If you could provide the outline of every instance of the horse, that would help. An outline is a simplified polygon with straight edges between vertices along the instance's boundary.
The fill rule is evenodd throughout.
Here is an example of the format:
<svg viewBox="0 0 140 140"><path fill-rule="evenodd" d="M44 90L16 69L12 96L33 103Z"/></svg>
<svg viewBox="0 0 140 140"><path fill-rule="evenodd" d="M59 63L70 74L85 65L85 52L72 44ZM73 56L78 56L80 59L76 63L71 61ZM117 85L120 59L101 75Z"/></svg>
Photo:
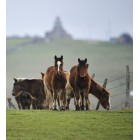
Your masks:
<svg viewBox="0 0 140 140"><path fill-rule="evenodd" d="M51 66L47 69L43 79L44 80L45 90L47 93L48 94L52 96L53 100L53 106L52 110L57 110L56 100L58 99L60 102L60 104L59 109L61 110L65 110L64 103L66 97L65 94L66 93L65 90L66 82L67 84L66 76L63 69L63 58L62 54L61 57L57 57L55 54L54 59L55 59L54 66Z"/></svg>
<svg viewBox="0 0 140 140"><path fill-rule="evenodd" d="M78 58L78 65L72 67L70 71L70 77L69 81L71 86L72 86L73 90L74 90L75 110L84 110L84 107L86 107L86 110L89 110L90 103L88 97L88 95L90 87L91 81L90 77L88 73L88 69L87 58L84 59L86 60L80 60L80 58ZM85 102L85 106L84 104Z"/></svg>
<svg viewBox="0 0 140 140"><path fill-rule="evenodd" d="M33 96L30 96L32 95L28 92L24 90L21 90L20 94L19 94L16 96L20 98L21 107L23 110L26 109L30 109L33 101L36 100Z"/></svg>
<svg viewBox="0 0 140 140"><path fill-rule="evenodd" d="M104 108L108 110L111 108L110 99L110 94L106 89L101 86L96 82L92 79L94 78L91 78L91 84L90 88L89 93L93 95L97 98L98 98L100 102L103 107Z"/></svg>
<svg viewBox="0 0 140 140"><path fill-rule="evenodd" d="M68 111L69 110L69 106L71 98L75 97L74 96L74 92L73 89L70 84L69 81L70 76L70 72L66 71L65 71L67 82L65 89L66 89L66 100L65 105L66 103L65 107Z"/></svg>
<svg viewBox="0 0 140 140"><path fill-rule="evenodd" d="M110 93L104 88L99 84L92 79L94 78L91 78L91 83L89 91L89 94L91 94L95 96L100 102L104 109L110 110L109 109L111 108L110 99ZM74 98L73 90L72 89L68 89L71 91L67 92L66 91L67 101L66 108L69 109L69 106L71 98Z"/></svg>
<svg viewBox="0 0 140 140"><path fill-rule="evenodd" d="M32 105L33 109L43 109L44 102L46 97L45 96L44 87L43 80L41 79L29 79L23 78L25 79L18 78L14 78L14 82L13 86L12 95L16 97L15 98L17 102L19 109L22 109L23 108L21 102L21 100L28 99L32 101Z"/></svg>
<svg viewBox="0 0 140 140"><path fill-rule="evenodd" d="M47 88L46 85L44 85L44 90L46 94L46 99L44 104L44 109L52 109L53 107L52 106L53 106L53 98L52 98L52 95L47 90ZM41 76L43 81L44 81L45 73L41 72ZM59 106L61 105L58 102ZM47 75L46 76L47 76ZM43 82L44 83L44 82Z"/></svg>

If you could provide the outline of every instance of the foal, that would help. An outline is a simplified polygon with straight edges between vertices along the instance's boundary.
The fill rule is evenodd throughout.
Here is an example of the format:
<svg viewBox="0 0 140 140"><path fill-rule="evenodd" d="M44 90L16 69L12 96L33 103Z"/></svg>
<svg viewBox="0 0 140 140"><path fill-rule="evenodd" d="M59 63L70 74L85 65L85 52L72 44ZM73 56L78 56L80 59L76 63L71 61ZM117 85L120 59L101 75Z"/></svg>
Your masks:
<svg viewBox="0 0 140 140"><path fill-rule="evenodd" d="M62 54L61 57L57 57L55 54L54 60L55 58L54 66L50 66L47 70L45 74L43 79L44 81L45 86L47 94L51 95L53 99L53 110L57 110L56 102L57 98L60 102L60 110L64 110L65 109L64 104L64 100L66 100L65 97L66 99L65 92L65 88L67 80L66 81L66 76L63 69L63 58Z"/></svg>
<svg viewBox="0 0 140 140"><path fill-rule="evenodd" d="M80 60L78 57L78 64L77 66L73 66L70 71L70 80L69 80L72 87L74 91L75 106L75 110L84 110L84 105L85 107L86 105L86 110L89 110L89 107L90 103L88 97L89 90L90 88L91 80L88 73L88 69L87 58L84 59L86 60ZM81 98L81 102L80 100ZM85 105L84 104L85 101Z"/></svg>

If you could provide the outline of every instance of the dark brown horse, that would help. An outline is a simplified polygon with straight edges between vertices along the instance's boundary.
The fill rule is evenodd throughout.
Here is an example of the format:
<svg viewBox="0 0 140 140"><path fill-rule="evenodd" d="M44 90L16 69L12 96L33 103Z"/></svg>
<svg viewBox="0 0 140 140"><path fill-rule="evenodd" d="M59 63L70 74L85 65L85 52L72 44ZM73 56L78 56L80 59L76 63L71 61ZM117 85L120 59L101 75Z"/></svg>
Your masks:
<svg viewBox="0 0 140 140"><path fill-rule="evenodd" d="M17 78L19 79L14 78L14 82L15 81L13 85L12 95L16 97L15 98L17 102L19 109L24 109L24 105L29 106L25 108L28 108L28 110L32 103L33 110L34 109L43 109L43 105L45 100L45 96L43 80L41 79L29 79L23 78L25 79ZM26 104L28 103L28 105Z"/></svg>
<svg viewBox="0 0 140 140"><path fill-rule="evenodd" d="M77 66L73 66L70 71L70 84L72 87L74 91L75 108L75 110L84 110L84 105L86 108L86 110L89 110L89 107L90 103L88 97L89 90L91 82L91 80L88 73L88 69L87 58L84 59L86 60L80 60L78 57L78 64Z"/></svg>
<svg viewBox="0 0 140 140"><path fill-rule="evenodd" d="M110 94L106 89L101 86L91 78L91 84L89 92L90 93L99 99L100 102L103 107L108 110L111 108L110 101Z"/></svg>
<svg viewBox="0 0 140 140"><path fill-rule="evenodd" d="M57 98L60 102L60 110L64 110L65 109L64 105L64 101L66 97L65 95L65 91L66 81L67 83L66 78L66 76L63 69L63 58L62 54L60 58L59 59L56 55L54 58L55 59L54 66L49 67L46 72L44 78L44 83L46 90L47 94L51 95L53 98L53 110L57 110L56 102Z"/></svg>

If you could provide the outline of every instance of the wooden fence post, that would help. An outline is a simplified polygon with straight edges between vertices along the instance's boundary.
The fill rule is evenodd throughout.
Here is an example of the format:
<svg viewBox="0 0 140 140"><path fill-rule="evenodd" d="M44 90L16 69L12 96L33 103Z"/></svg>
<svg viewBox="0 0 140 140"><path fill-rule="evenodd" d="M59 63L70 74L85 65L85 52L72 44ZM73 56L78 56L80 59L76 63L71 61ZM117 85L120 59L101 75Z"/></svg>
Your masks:
<svg viewBox="0 0 140 140"><path fill-rule="evenodd" d="M105 88L106 88L106 86L108 79L105 78L105 80L102 87ZM98 101L96 108L96 110L98 110L100 105L100 101Z"/></svg>
<svg viewBox="0 0 140 140"><path fill-rule="evenodd" d="M10 97L7 98L7 99L9 106L9 110L11 108L16 109L15 105L12 103L14 102L12 102Z"/></svg>
<svg viewBox="0 0 140 140"><path fill-rule="evenodd" d="M130 76L129 67L130 66L126 65L126 95L125 108L130 108L129 96L130 92L129 94L130 90Z"/></svg>

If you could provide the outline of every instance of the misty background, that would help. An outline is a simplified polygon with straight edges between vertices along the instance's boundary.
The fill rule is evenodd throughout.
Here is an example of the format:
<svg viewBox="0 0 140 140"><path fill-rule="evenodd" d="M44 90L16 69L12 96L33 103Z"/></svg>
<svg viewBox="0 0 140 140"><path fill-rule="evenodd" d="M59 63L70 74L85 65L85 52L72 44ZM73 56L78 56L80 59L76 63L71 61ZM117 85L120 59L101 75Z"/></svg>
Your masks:
<svg viewBox="0 0 140 140"><path fill-rule="evenodd" d="M133 38L133 29L132 31L133 23L133 0L75 0L48 0L35 0L37 1L31 0L6 0L6 35L9 36L17 35L22 37L26 35L34 36L38 35L42 37L44 36L45 32L50 30L53 28L53 24L56 17L59 16L63 22L64 28L71 34L72 34L75 39L83 39L104 40L108 40L112 37L117 37L124 33L129 33Z"/></svg>
<svg viewBox="0 0 140 140"><path fill-rule="evenodd" d="M70 70L72 66L78 63L77 59L79 58L83 59L87 58L89 66L89 75L95 74L95 80L102 86L106 77L108 80L107 88L111 94L111 103L113 107L119 106L115 109L120 109L124 107L126 95L125 96L126 90L126 65L129 65L130 69L130 92L133 93L133 0L107 0L103 1L99 0L66 0L68 1L60 0L35 0L37 1L29 0L30 1L24 0L7 0L6 3L6 96L11 97L13 101L14 99L11 93L13 86L13 78L19 77L30 78L41 78L40 72L45 72L49 66L54 65L54 55L60 56L64 55L64 69L68 71ZM97 101L93 96L90 96L92 100L92 107L95 108ZM131 95L131 108L133 108L133 100ZM122 78L116 81L120 76ZM113 88L118 87L120 88Z"/></svg>

